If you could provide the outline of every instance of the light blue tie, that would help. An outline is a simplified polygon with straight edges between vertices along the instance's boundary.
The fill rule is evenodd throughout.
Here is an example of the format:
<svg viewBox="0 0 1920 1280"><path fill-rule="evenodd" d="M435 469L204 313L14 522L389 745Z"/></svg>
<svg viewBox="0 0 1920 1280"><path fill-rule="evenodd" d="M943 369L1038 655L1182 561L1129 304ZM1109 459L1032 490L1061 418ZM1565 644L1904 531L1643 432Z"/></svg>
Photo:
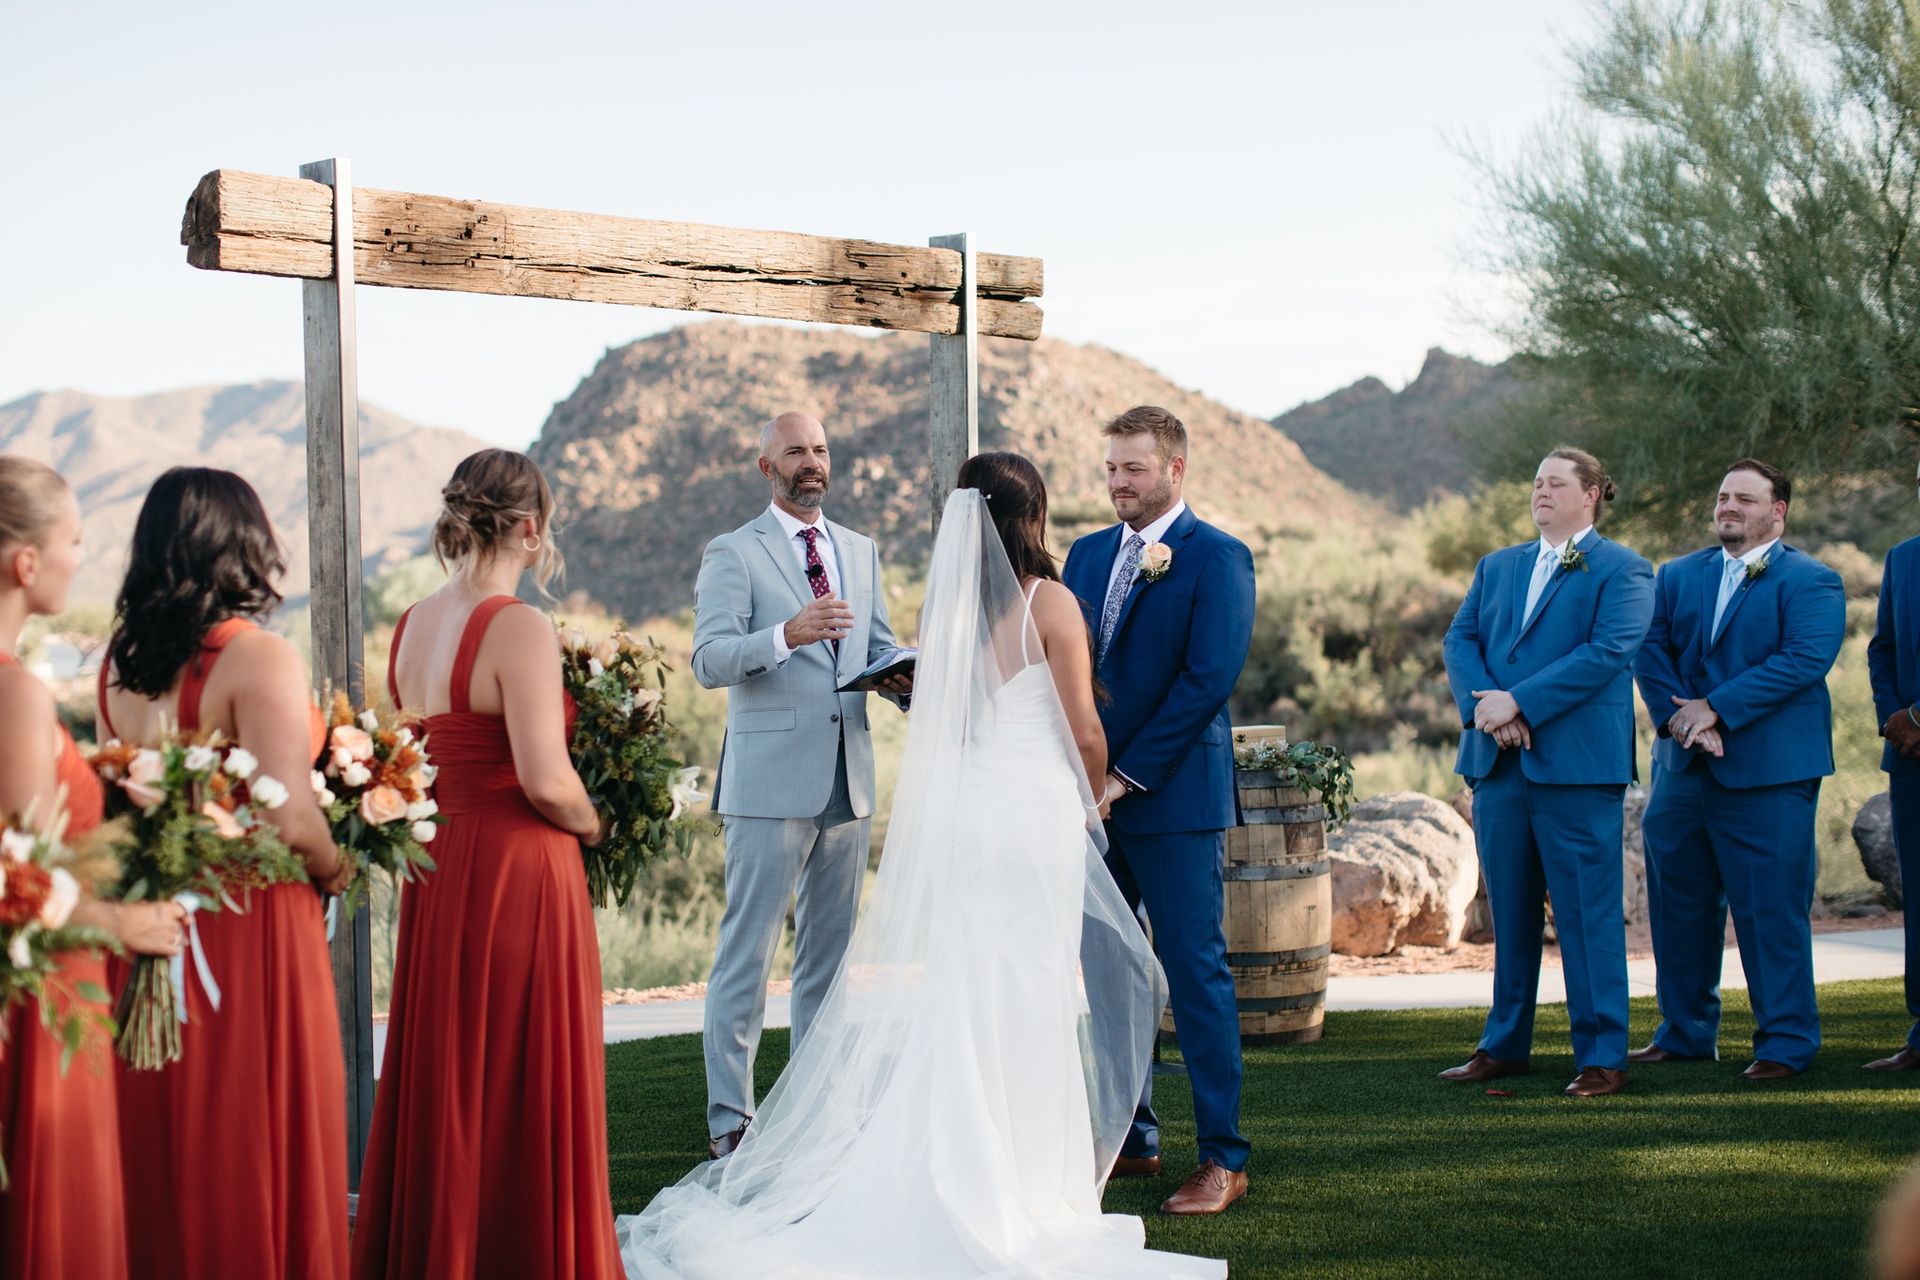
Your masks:
<svg viewBox="0 0 1920 1280"><path fill-rule="evenodd" d="M1523 619L1523 627L1529 624L1558 559L1550 548L1543 548L1536 562L1529 587Z"/></svg>
<svg viewBox="0 0 1920 1280"><path fill-rule="evenodd" d="M1712 633L1712 638L1717 640L1729 605L1745 573L1746 565L1742 560L1732 560L1727 564L1719 592Z"/></svg>
<svg viewBox="0 0 1920 1280"><path fill-rule="evenodd" d="M1121 610L1138 568L1144 546L1143 538L1136 532L1128 540L1120 568L1113 581L1103 609L1100 628L1099 658L1103 658L1111 642Z"/></svg>

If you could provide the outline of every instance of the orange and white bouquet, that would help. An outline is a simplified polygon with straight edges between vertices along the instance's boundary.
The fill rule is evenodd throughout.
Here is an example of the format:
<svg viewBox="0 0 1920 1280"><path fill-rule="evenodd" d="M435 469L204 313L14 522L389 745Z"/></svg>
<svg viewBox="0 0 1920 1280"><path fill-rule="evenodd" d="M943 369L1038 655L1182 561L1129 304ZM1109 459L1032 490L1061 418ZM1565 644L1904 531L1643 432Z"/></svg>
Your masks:
<svg viewBox="0 0 1920 1280"><path fill-rule="evenodd" d="M327 741L320 766L310 778L316 799L327 817L335 843L357 863L359 871L343 897L349 918L370 892L364 872L377 867L399 881L410 880L436 867L427 849L443 822L430 791L437 772L429 759L425 736L417 734L417 722L389 710L355 709L345 693L336 693L330 703Z"/></svg>
<svg viewBox="0 0 1920 1280"><path fill-rule="evenodd" d="M114 740L92 751L91 764L107 785L108 813L122 820L121 874L108 895L127 902L174 900L187 909L188 954L168 958L143 955L133 957L133 971L115 1009L120 1057L136 1069L157 1069L181 1058L180 1027L186 1021L185 968L189 954L212 1008L220 1007L219 989L201 947L194 915L197 911L245 910L235 895L278 884L307 882L305 868L263 814L283 806L291 796L284 783L261 772L252 753L214 733L191 738L172 736L155 748L138 748Z"/></svg>
<svg viewBox="0 0 1920 1280"><path fill-rule="evenodd" d="M0 1056L7 1051L8 1012L20 1002L36 1000L40 1024L61 1046L61 1071L66 1071L84 1042L89 1024L110 1029L110 1021L90 1009L107 1003L108 993L92 982L69 982L58 958L61 953L113 945L111 936L70 923L80 900L113 880L118 865L106 845L96 838L76 844L65 840L66 816L57 812L52 822L44 827L0 815L0 949L6 958L0 965ZM0 1160L0 1191L8 1186L4 1162Z"/></svg>

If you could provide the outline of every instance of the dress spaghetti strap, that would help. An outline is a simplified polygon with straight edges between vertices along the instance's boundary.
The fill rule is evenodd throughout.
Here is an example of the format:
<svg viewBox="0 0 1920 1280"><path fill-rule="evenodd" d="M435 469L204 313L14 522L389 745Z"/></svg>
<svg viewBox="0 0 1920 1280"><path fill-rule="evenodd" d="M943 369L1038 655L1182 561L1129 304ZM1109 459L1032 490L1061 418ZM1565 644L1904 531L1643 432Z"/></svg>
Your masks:
<svg viewBox="0 0 1920 1280"><path fill-rule="evenodd" d="M111 721L107 704L112 662L110 646L108 653L103 655L97 678L96 711L98 720L110 739L117 739L119 736Z"/></svg>
<svg viewBox="0 0 1920 1280"><path fill-rule="evenodd" d="M1028 633L1030 629L1037 633L1037 626L1034 622L1032 608L1033 600L1042 579L1037 576L1025 592L1026 618L1022 628L1022 652L1023 664L1032 665L1032 660L1028 652Z"/></svg>
<svg viewBox="0 0 1920 1280"><path fill-rule="evenodd" d="M387 677L388 692L395 711L399 711L404 707L397 682L397 661L403 639L413 606L409 606L403 613L397 622L390 650Z"/></svg>
<svg viewBox="0 0 1920 1280"><path fill-rule="evenodd" d="M465 714L471 710L470 687L479 647L492 620L506 607L520 603L517 597L509 595L496 595L483 601L474 609L465 626L450 677L449 702L451 712Z"/></svg>

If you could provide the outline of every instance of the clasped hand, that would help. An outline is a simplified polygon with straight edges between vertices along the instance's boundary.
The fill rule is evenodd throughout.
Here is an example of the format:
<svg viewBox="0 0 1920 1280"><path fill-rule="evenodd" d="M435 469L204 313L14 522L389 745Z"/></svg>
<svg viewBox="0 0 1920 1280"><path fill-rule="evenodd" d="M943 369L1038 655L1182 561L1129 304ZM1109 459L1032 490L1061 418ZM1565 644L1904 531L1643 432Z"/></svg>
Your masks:
<svg viewBox="0 0 1920 1280"><path fill-rule="evenodd" d="M1724 757L1724 743L1718 727L1720 723L1719 715L1704 698L1689 699L1673 696L1671 700L1678 707L1667 723L1667 730L1683 749L1701 750L1716 757Z"/></svg>
<svg viewBox="0 0 1920 1280"><path fill-rule="evenodd" d="M1492 736L1500 748L1507 749L1512 747L1531 748L1530 728L1512 695L1504 690L1476 691L1471 692L1477 700L1474 721L1475 728Z"/></svg>
<svg viewBox="0 0 1920 1280"><path fill-rule="evenodd" d="M1893 713L1881 728L1881 736L1887 739L1904 758L1920 759L1920 726L1915 725L1909 711L1904 708Z"/></svg>

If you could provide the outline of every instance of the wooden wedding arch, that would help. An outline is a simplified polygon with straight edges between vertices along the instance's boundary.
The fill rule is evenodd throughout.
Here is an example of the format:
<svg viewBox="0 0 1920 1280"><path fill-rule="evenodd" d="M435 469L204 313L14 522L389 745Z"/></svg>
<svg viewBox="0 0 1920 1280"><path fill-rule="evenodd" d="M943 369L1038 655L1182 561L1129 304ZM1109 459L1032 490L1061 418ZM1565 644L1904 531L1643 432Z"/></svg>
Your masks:
<svg viewBox="0 0 1920 1280"><path fill-rule="evenodd" d="M924 247L558 211L351 186L348 160L338 158L302 165L297 179L219 169L202 177L187 203L180 237L195 268L302 278L314 673L317 685L348 689L357 704L363 697L355 284L564 299L863 326L930 333L930 491L935 521L962 462L978 445L978 335L1038 339L1044 266L1039 258L977 253L966 234L936 236ZM350 1184L358 1187L374 1093L369 912L362 912L334 938L332 956L347 1065Z"/></svg>

